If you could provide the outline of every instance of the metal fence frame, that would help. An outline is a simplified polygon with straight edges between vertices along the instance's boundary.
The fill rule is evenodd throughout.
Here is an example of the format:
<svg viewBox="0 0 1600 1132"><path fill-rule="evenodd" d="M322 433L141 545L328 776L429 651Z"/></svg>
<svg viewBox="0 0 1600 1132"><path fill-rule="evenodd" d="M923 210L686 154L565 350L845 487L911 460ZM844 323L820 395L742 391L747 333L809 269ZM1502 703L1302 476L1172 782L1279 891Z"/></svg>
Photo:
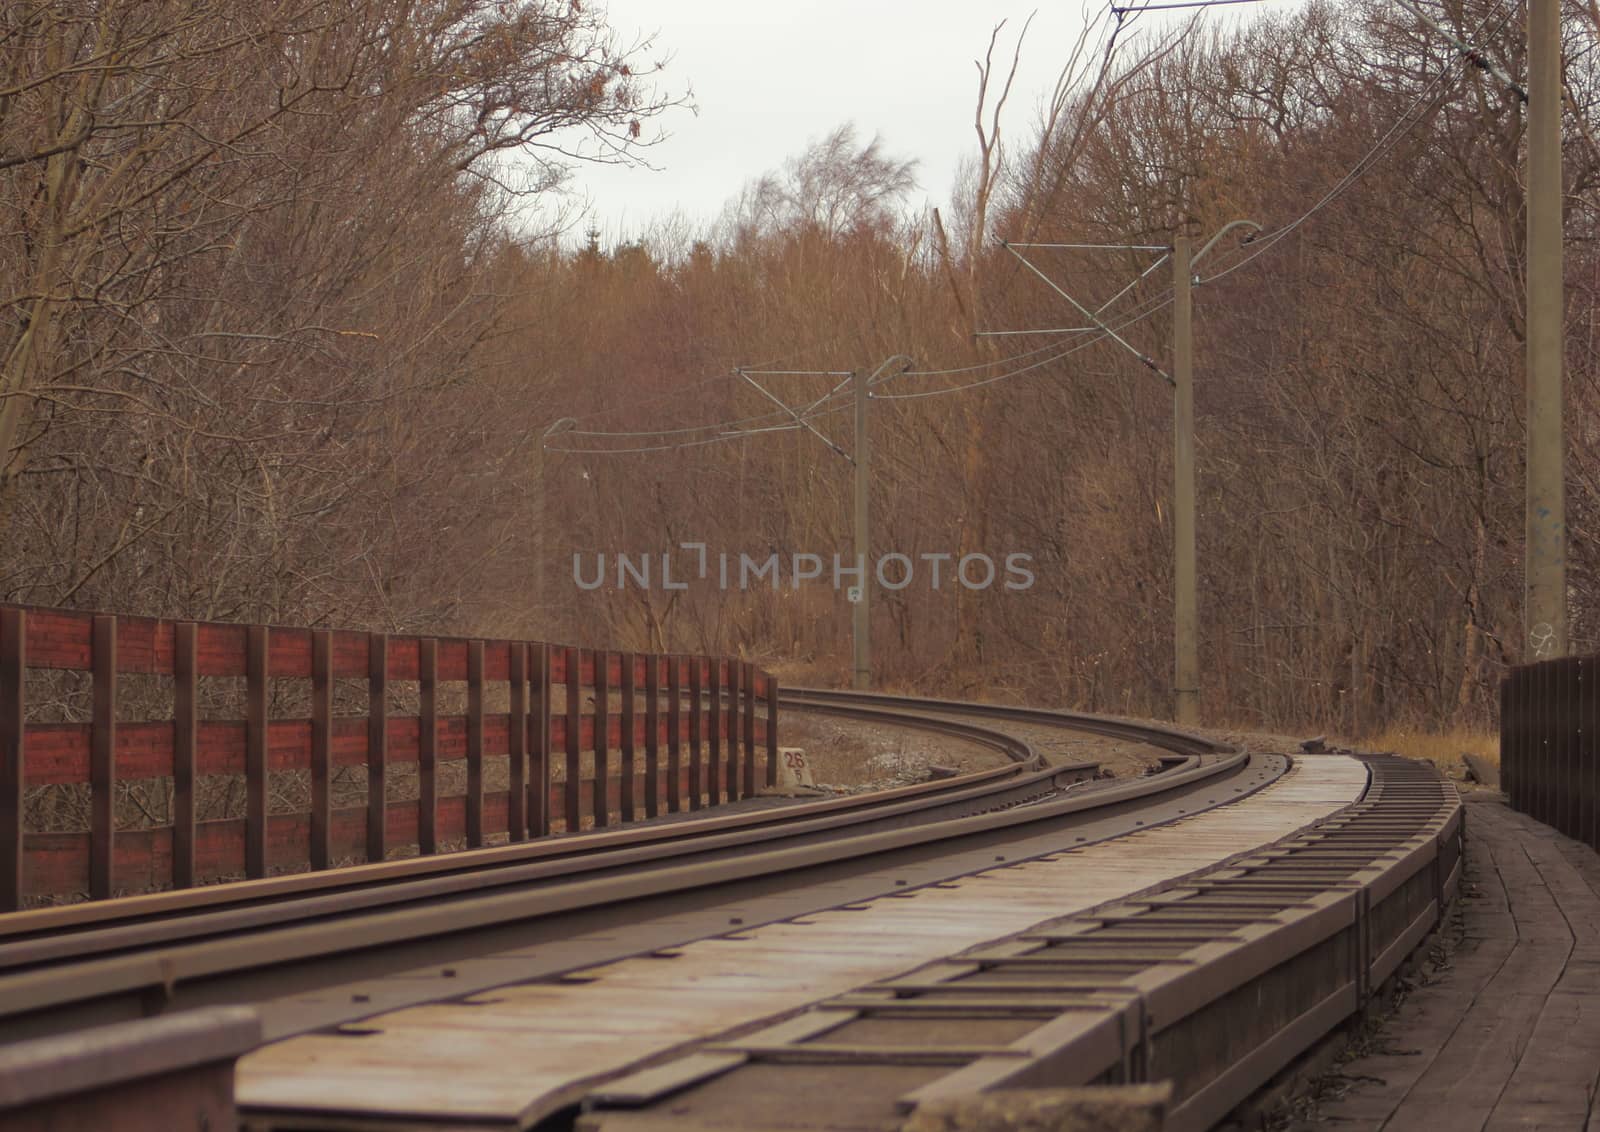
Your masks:
<svg viewBox="0 0 1600 1132"><path fill-rule="evenodd" d="M1600 848L1600 665L1600 656L1560 658L1513 667L1502 682L1500 730L1501 785L1512 807L1593 848Z"/></svg>

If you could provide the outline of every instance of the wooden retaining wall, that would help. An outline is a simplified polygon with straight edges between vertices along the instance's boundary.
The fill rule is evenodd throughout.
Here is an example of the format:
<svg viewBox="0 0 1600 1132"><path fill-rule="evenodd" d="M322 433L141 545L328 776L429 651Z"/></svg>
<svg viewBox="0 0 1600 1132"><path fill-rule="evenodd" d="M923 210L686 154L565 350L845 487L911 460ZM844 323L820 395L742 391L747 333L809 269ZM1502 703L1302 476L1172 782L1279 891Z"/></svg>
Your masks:
<svg viewBox="0 0 1600 1132"><path fill-rule="evenodd" d="M1512 807L1593 848L1600 849L1600 656L1561 658L1512 667L1501 686L1501 785Z"/></svg>
<svg viewBox="0 0 1600 1132"><path fill-rule="evenodd" d="M463 845L475 848L500 835L515 841L745 798L776 779L777 681L747 662L721 657L632 654L522 641L425 637L273 626L185 622L10 605L0 607L0 912L37 898L86 893L93 898L234 876L251 877ZM54 785L88 786L88 830L65 832L24 829L28 792ZM87 722L38 722L45 699L29 690L51 670L88 674ZM133 827L119 812L119 783L151 784L170 793L171 824ZM166 718L129 721L119 706L119 687L132 675L155 676L172 705ZM197 821L197 784L218 774L242 780L243 816ZM238 718L200 718L205 681L242 681L243 709ZM294 813L269 803L275 774L309 775L309 805ZM363 806L336 806L334 779L342 767L364 768ZM387 785L397 767L416 782L415 796L397 799ZM486 760L506 759L504 786L485 783ZM366 704L363 714L336 714L336 691ZM440 797L440 781L463 770L465 792ZM417 703L417 714L390 714L395 699Z"/></svg>

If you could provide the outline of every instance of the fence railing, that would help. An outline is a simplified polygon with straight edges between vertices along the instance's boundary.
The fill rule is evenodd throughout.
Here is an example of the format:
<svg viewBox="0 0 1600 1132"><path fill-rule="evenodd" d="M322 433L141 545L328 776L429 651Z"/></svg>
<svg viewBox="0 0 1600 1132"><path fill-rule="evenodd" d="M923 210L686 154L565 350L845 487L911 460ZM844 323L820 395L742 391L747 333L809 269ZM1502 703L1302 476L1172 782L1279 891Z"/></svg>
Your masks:
<svg viewBox="0 0 1600 1132"><path fill-rule="evenodd" d="M746 797L776 780L777 681L749 663L718 657L633 654L527 642L161 620L32 607L0 606L0 912L43 898L85 893L92 897L338 865L597 827ZM46 808L70 820L38 821Z"/></svg>
<svg viewBox="0 0 1600 1132"><path fill-rule="evenodd" d="M1503 681L1500 725L1501 785L1512 807L1591 847L1600 848L1600 656L1562 658L1513 667Z"/></svg>

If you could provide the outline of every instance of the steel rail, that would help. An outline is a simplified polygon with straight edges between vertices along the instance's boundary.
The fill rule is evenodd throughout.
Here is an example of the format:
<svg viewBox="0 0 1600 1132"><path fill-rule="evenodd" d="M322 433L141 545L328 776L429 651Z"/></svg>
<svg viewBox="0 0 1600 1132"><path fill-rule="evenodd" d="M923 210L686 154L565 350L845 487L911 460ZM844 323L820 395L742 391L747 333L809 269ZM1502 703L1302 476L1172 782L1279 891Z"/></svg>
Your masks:
<svg viewBox="0 0 1600 1132"><path fill-rule="evenodd" d="M905 800L948 798L1002 779L1016 779L1022 770L1043 764L1027 742L1008 734L947 719L925 719L899 711L884 710L852 717L942 734L994 750L1012 760L1010 765L868 793L794 804L769 811L745 811L665 820L585 833L571 833L477 849L278 876L46 908L0 916L0 969L6 966L3 949L9 940L57 937L79 929L137 921L323 892L335 892L421 876L451 876L505 863L562 859L627 847L805 820L818 815L873 811ZM794 703L789 709L842 716L834 707ZM1058 771L1093 771L1095 763L1059 765Z"/></svg>
<svg viewBox="0 0 1600 1132"><path fill-rule="evenodd" d="M487 867L537 861L566 861L669 842L681 843L746 830L754 840L781 834L783 829L821 818L828 822L807 829L834 828L964 804L1003 803L1005 795L1037 788L1052 779L1093 774L1098 764L1089 761L1046 768L1027 742L995 730L950 720L918 717L898 710L851 709L795 703L790 708L942 734L997 751L1010 759L1012 764L886 790L799 803L772 810L719 813L699 818L690 817L444 854L362 864L312 873L301 873L34 910L0 917L0 972L18 962L13 945L24 940L50 940L55 947L74 934L126 924L150 924L238 907L266 907L269 903L318 894L333 895L421 877L443 878L478 873Z"/></svg>
<svg viewBox="0 0 1600 1132"><path fill-rule="evenodd" d="M145 946L189 941L233 932L434 899L449 899L475 892L539 881L582 878L585 874L656 865L674 858L749 847L772 841L799 842L846 832L860 837L862 827L934 822L947 809L993 808L1035 796L1071 779L1080 766L1025 773L1000 783L988 782L947 794L877 805L868 810L755 824L729 829L698 829L640 844L580 847L576 852L484 861L472 867L431 871L432 875L399 881L386 877L364 882L354 878L295 897L235 898L220 906L191 910L181 917L151 918L143 914L66 933L37 930L0 945L0 972Z"/></svg>
<svg viewBox="0 0 1600 1132"><path fill-rule="evenodd" d="M795 687L784 689L785 700L795 706L833 704L866 707L913 709L922 712L946 712L982 718L1001 719L1015 723L1036 723L1144 743L1178 754L1192 755L1221 753L1232 749L1226 745L1181 731L1156 725L1089 713L1021 707L963 700L917 697L887 693Z"/></svg>
<svg viewBox="0 0 1600 1132"><path fill-rule="evenodd" d="M0 1017L59 1015L61 1027L69 1026L67 1006L111 998L142 1000L141 1009L179 1004L179 988L236 980L262 970L310 964L428 940L455 938L610 905L692 893L717 886L916 849L929 852L976 838L1013 836L1019 827L1159 801L1244 769L1244 755L1216 755L1217 745L1157 729L1118 724L1115 733L1177 750L1206 747L1210 757L1185 756L1164 774L1020 807L933 821L915 812L994 802L993 781L975 785L957 778L955 791L903 790L890 804L819 814L825 803L779 811L767 825L741 814L568 840L564 858L524 844L443 857L368 865L339 874L318 874L312 895L287 896L269 880L217 888L256 889L243 903L217 910L150 913L152 898L141 898L144 921L87 928L76 908L21 915L40 925L55 911L79 933L24 933L0 947ZM947 733L973 725L914 718L903 710L918 704L904 697L886 697L874 708L825 702L807 694L790 706L855 714L872 710L878 722L935 727ZM937 711L1041 722L1107 733L1098 718L944 702ZM1045 788L1051 779L1084 767L1015 772L999 785L1010 791Z"/></svg>
<svg viewBox="0 0 1600 1132"><path fill-rule="evenodd" d="M892 789L792 805L775 810L714 815L522 842L454 853L356 865L335 870L295 874L34 910L0 917L0 972L16 963L6 944L26 939L60 939L74 932L133 923L152 923L167 918L322 893L332 894L405 879L454 876L474 872L488 865L575 858L630 847L699 838L746 828L766 837L766 830L797 824L820 815L851 814L873 820L913 813L916 807L889 808L896 803L917 800L946 807L954 801L979 801L992 790L992 804L1008 803L1001 795L1031 788L1053 776L1094 771L1097 762L1060 764L1042 775L1043 761L1024 740L995 730L913 712L920 707L935 706L939 711L1005 721L1038 723L1148 742L1179 754L1216 753L1227 748L1177 732L1075 713L1042 711L989 704L846 692L798 690L780 700L790 709L938 733L1000 751L1016 764L1035 768L1035 777L1021 777L1017 766L1004 766Z"/></svg>

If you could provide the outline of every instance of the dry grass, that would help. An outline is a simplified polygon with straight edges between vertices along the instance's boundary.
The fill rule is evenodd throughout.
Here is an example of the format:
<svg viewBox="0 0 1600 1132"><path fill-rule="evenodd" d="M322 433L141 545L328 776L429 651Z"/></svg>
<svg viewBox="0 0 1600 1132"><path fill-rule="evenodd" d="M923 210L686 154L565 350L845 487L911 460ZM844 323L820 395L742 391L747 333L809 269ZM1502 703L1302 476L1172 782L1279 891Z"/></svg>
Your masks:
<svg viewBox="0 0 1600 1132"><path fill-rule="evenodd" d="M1361 750L1392 751L1406 757L1429 760L1442 769L1461 763L1463 753L1470 753L1484 757L1499 766L1499 738L1496 732L1460 727L1441 731L1425 730L1400 726L1392 726L1380 732L1349 744Z"/></svg>
<svg viewBox="0 0 1600 1132"><path fill-rule="evenodd" d="M782 743L802 748L818 785L842 788L896 785L926 779L929 766L939 764L966 772L1004 764L1004 756L976 744L941 735L793 711L782 718Z"/></svg>

